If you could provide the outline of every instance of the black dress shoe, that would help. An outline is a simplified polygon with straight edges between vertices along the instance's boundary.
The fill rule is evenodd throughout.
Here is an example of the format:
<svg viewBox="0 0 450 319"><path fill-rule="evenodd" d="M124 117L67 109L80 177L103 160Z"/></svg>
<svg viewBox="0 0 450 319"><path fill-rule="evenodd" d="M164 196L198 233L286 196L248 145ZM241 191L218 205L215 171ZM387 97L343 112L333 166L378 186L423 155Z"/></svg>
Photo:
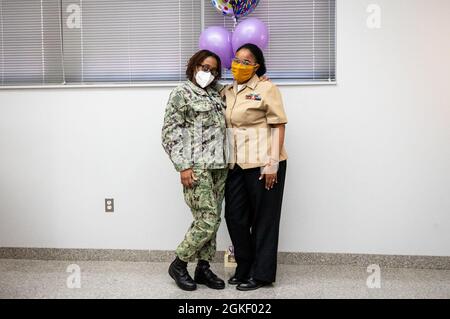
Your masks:
<svg viewBox="0 0 450 319"><path fill-rule="evenodd" d="M234 276L229 279L228 282L231 285L238 285L242 283L243 281L244 283L244 280L237 278L235 274Z"/></svg>
<svg viewBox="0 0 450 319"><path fill-rule="evenodd" d="M211 271L209 263L205 261L199 261L199 262L196 268L195 273L194 279L196 283L201 284L203 284L212 289L223 289L225 288L225 284L223 280L219 278Z"/></svg>
<svg viewBox="0 0 450 319"><path fill-rule="evenodd" d="M240 284L236 287L236 289L242 291L246 291L255 290L264 286L270 285L271 283L258 280L251 278L246 281Z"/></svg>
<svg viewBox="0 0 450 319"><path fill-rule="evenodd" d="M191 291L195 290L197 287L197 285L189 274L187 270L187 263L181 260L177 257L176 258L171 264L169 268L169 274L175 281L178 287L182 289L182 290Z"/></svg>

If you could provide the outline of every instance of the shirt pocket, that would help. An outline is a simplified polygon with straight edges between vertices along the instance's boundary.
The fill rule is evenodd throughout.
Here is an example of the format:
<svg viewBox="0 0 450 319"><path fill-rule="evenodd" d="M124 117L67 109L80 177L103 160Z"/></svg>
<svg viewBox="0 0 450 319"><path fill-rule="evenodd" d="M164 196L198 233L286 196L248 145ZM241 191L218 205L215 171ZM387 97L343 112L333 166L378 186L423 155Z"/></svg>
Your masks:
<svg viewBox="0 0 450 319"><path fill-rule="evenodd" d="M194 124L199 125L201 124L203 127L207 127L214 126L215 124L215 114L214 105L211 103L204 101L199 101L192 104L192 108L194 117Z"/></svg>
<svg viewBox="0 0 450 319"><path fill-rule="evenodd" d="M263 105L262 101L247 100L243 106L240 121L242 121L242 125L250 127L256 126L260 126L262 124L266 122L266 112Z"/></svg>

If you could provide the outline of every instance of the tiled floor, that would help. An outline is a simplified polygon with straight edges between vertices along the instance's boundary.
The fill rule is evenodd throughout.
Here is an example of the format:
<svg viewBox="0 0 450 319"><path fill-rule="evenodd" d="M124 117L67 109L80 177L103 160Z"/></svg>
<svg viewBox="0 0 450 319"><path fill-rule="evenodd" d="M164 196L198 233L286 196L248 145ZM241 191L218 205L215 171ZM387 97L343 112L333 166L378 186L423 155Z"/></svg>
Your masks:
<svg viewBox="0 0 450 319"><path fill-rule="evenodd" d="M84 262L20 260L0 259L0 298L450 298L450 270L381 269L381 288L368 288L366 282L369 275L365 268L346 266L279 265L277 281L273 286L249 292L238 292L234 286L227 286L225 290L213 290L201 285L195 292L186 292L178 289L167 273L168 263L116 262ZM77 264L81 270L81 288L68 288L67 282L71 274L67 266ZM232 275L233 269L224 268L222 264L215 264L211 267L224 279ZM189 266L192 275L194 266Z"/></svg>

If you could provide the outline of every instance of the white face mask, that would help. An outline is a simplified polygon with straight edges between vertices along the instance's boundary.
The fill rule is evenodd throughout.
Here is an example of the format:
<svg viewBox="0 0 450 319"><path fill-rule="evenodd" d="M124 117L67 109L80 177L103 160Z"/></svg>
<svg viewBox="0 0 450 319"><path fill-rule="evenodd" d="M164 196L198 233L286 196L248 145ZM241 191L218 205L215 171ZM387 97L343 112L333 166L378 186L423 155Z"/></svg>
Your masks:
<svg viewBox="0 0 450 319"><path fill-rule="evenodd" d="M196 73L195 78L198 85L203 88L207 87L207 86L213 82L215 78L211 73L212 72L206 72L202 70L201 70Z"/></svg>

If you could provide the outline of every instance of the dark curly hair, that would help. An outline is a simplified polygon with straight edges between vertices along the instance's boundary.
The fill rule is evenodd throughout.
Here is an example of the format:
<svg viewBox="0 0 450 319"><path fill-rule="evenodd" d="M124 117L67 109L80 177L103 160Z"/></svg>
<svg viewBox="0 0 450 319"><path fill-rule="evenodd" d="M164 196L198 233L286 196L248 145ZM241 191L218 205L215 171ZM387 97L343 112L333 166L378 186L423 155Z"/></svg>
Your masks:
<svg viewBox="0 0 450 319"><path fill-rule="evenodd" d="M264 55L262 50L257 46L253 44L249 43L242 45L236 52L240 51L242 49L246 49L250 51L254 57L257 64L259 64L259 67L256 73L259 77L263 75L267 72Z"/></svg>
<svg viewBox="0 0 450 319"><path fill-rule="evenodd" d="M217 70L218 74L215 78L211 85L213 85L221 78L222 74L222 70L221 61L220 57L216 54L208 50L200 50L191 57L187 65L186 73L187 79L191 80L190 81L195 83L195 74L197 67L201 65L204 60L209 57L212 57L216 59L217 63Z"/></svg>

